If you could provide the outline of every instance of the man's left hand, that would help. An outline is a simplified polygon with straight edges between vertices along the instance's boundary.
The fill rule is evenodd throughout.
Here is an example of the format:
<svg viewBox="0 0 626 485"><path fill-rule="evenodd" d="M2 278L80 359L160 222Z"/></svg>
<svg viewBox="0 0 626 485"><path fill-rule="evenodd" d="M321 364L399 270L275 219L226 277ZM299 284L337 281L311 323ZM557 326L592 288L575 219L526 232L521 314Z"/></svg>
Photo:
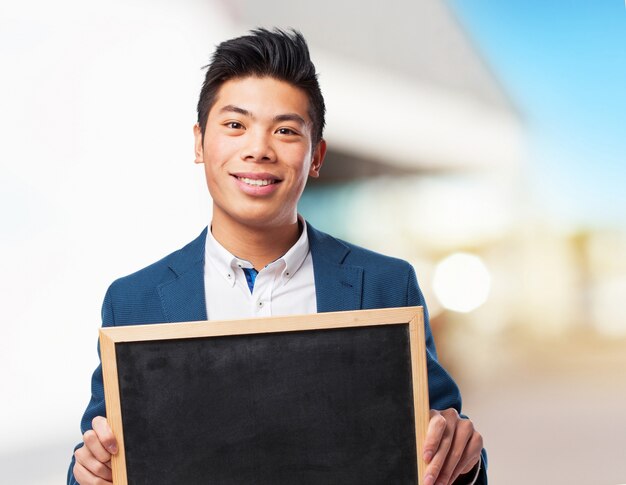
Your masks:
<svg viewBox="0 0 626 485"><path fill-rule="evenodd" d="M441 411L431 410L429 426L424 444L423 458L428 465L425 474L425 485L451 485L460 475L470 472L478 462L483 445L482 435L475 430L472 422L468 419L461 418L455 409L451 408Z"/></svg>

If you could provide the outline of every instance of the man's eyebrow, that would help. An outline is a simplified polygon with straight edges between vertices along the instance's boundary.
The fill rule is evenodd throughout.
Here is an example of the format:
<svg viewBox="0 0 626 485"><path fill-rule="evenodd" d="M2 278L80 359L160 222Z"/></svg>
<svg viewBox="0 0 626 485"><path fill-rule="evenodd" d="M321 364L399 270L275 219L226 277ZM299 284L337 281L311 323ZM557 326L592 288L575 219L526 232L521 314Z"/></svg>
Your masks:
<svg viewBox="0 0 626 485"><path fill-rule="evenodd" d="M290 121L295 122L303 126L307 126L307 123L303 117L296 113L287 113L283 114L277 115L273 118L273 122L281 122ZM243 108L239 107L235 105L225 105L220 109L219 113L229 113L227 112L237 113L250 118L255 119L255 116L249 111Z"/></svg>
<svg viewBox="0 0 626 485"><path fill-rule="evenodd" d="M243 108L233 105L226 105L220 109L220 113L231 112L238 113L244 116L245 116L253 118L255 117L247 110Z"/></svg>
<svg viewBox="0 0 626 485"><path fill-rule="evenodd" d="M302 126L307 126L307 124L305 120L299 115L295 113L288 113L284 114L278 115L273 118L274 122L278 122L291 121L295 122L301 125Z"/></svg>

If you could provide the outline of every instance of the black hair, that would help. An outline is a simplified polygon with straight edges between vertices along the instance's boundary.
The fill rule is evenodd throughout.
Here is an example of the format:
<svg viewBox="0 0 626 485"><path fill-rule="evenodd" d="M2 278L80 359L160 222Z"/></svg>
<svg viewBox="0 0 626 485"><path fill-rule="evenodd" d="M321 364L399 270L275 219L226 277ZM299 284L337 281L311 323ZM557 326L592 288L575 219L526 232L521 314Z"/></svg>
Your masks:
<svg viewBox="0 0 626 485"><path fill-rule="evenodd" d="M198 122L204 137L209 112L215 102L217 94L222 84L229 80L251 76L262 77L269 77L286 82L304 91L309 99L309 115L312 121L312 137L314 145L322 139L325 122L325 106L314 65L311 61L307 44L301 33L292 29L288 32L276 28L272 31L262 28L250 30L250 35L235 38L220 43L213 55L207 71L197 106Z"/></svg>

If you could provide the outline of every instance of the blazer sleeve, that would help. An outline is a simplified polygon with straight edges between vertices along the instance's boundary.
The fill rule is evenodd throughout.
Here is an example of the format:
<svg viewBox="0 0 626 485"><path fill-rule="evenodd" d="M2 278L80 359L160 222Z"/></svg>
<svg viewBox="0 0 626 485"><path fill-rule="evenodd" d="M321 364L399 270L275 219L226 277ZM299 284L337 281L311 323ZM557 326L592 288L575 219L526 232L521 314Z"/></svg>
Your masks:
<svg viewBox="0 0 626 485"><path fill-rule="evenodd" d="M81 435L92 428L92 420L97 416L106 416L103 380L101 361L92 375L91 384L91 398L81 421ZM102 307L102 327L114 326L115 324L111 294L111 287L108 288ZM67 485L79 485L73 474L73 469L75 462L75 458L73 455L71 461L68 472L67 479ZM99 361L100 359L100 348L98 343L97 349ZM82 441L74 449L74 451L83 446Z"/></svg>
<svg viewBox="0 0 626 485"><path fill-rule="evenodd" d="M417 282L415 271L411 265L408 277L407 292L407 306L422 306L424 310L424 317L429 388L430 409L441 410L452 408L456 409L463 418L467 418L462 412L462 401L459 389L455 382L439 362L429 321L429 316L425 300ZM487 455L484 448L481 453L481 459L477 478L475 469L466 475L458 478L454 485L463 485L468 484L487 485Z"/></svg>

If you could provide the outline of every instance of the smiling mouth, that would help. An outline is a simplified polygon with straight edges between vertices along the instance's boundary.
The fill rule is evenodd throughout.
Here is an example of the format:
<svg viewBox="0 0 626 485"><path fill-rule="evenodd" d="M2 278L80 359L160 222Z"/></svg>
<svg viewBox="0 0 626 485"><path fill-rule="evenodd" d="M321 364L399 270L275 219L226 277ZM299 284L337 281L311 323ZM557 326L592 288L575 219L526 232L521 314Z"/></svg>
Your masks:
<svg viewBox="0 0 626 485"><path fill-rule="evenodd" d="M256 187L265 186L277 183L280 180L270 179L253 179L245 177L237 177L239 176L235 177L240 181L244 182L248 185Z"/></svg>

